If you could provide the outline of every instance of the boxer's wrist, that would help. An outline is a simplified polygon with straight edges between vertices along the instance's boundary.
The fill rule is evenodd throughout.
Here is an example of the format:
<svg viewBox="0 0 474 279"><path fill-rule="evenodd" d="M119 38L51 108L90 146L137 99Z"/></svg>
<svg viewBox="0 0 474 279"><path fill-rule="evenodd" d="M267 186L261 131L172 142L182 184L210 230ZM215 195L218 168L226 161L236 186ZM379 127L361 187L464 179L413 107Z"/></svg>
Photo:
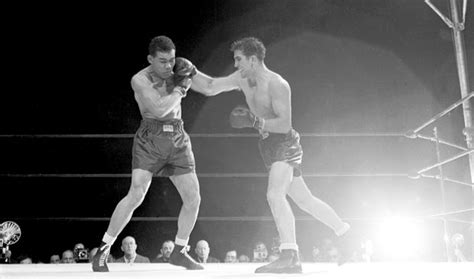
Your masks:
<svg viewBox="0 0 474 279"><path fill-rule="evenodd" d="M264 129L265 123L265 119L261 117L255 116L255 119L253 127L258 130L261 131L265 130Z"/></svg>

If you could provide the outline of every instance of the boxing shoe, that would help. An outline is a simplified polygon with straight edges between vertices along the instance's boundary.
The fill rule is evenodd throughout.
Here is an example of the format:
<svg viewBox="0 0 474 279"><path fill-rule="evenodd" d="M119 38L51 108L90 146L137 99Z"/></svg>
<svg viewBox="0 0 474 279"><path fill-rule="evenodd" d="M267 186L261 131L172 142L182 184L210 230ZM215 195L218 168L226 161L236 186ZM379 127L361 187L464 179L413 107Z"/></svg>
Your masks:
<svg viewBox="0 0 474 279"><path fill-rule="evenodd" d="M360 247L360 243L359 239L356 235L354 229L350 229L337 239L337 243L338 249L340 253L340 256L337 262L338 265L340 266L350 261L354 255L358 250Z"/></svg>
<svg viewBox="0 0 474 279"><path fill-rule="evenodd" d="M279 259L276 260L270 263L256 269L254 273L302 273L302 268L301 263L299 259L298 251L294 250L286 249L281 251Z"/></svg>
<svg viewBox="0 0 474 279"><path fill-rule="evenodd" d="M105 244L107 243L102 242L102 243L98 249L92 260L92 268L94 272L108 272L109 270L107 265L107 261L110 251L110 245Z"/></svg>
<svg viewBox="0 0 474 279"><path fill-rule="evenodd" d="M169 263L175 265L184 267L189 270L200 270L205 269L200 265L189 256L187 252L187 247L185 246L176 245L172 252L170 256Z"/></svg>

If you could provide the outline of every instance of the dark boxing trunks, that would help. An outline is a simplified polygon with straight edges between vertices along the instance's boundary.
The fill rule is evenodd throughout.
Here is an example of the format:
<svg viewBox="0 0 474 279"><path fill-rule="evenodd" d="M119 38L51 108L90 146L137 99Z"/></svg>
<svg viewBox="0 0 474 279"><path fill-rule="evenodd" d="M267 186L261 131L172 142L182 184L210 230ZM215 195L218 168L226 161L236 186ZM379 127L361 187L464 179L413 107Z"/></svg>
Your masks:
<svg viewBox="0 0 474 279"><path fill-rule="evenodd" d="M285 134L269 133L267 137L264 137L259 140L259 149L262 157L267 168L270 169L272 164L275 162L281 161L286 162L291 165L294 169L294 176L302 176L301 166L302 162L303 152L302 148L300 144L300 135L294 129L290 129L292 130Z"/></svg>
<svg viewBox="0 0 474 279"><path fill-rule="evenodd" d="M182 120L178 119L162 121L158 120L145 118L141 122L141 124L135 135L133 144L132 155L132 169L140 169L147 170L160 176L166 176L179 175L194 172L195 168L195 161L189 136L184 130Z"/></svg>

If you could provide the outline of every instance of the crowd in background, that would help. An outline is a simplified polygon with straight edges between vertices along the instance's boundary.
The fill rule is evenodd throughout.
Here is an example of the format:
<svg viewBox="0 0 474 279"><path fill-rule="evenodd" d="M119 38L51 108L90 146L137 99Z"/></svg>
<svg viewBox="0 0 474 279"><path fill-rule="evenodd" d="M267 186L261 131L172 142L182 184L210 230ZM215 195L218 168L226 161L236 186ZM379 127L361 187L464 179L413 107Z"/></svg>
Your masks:
<svg viewBox="0 0 474 279"><path fill-rule="evenodd" d="M207 240L202 239L196 242L194 247L188 246L188 252L198 263L236 263L259 262L271 262L279 258L279 253L278 244L274 242L273 247L269 248L263 241L257 241L253 246L249 254L243 253L238 247L232 248L225 252L225 256L221 259L214 256L212 252L211 246ZM158 254L152 258L142 255L137 252L139 246L136 240L133 236L125 236L121 242L121 254L118 258L110 254L107 262L116 263L168 263L171 254L175 246L174 241L170 240L166 240L162 244ZM76 243L72 249L68 249L59 254L54 254L49 257L49 264L63 264L86 263L91 262L92 257L96 254L98 248L96 247L89 249L81 243ZM304 258L300 255L305 262L337 262L340 255L339 250L337 246L331 238L322 238L318 244L313 247L310 258ZM454 234L451 239L450 244L451 249L448 257L448 261L453 262L459 262L472 260L469 256L464 254L464 237L460 234ZM354 262L371 262L374 251L371 240L365 240L354 254L351 260ZM45 263L47 262L36 261L34 255L19 255L15 257L9 249L3 258L8 258L10 263L30 264L37 263Z"/></svg>

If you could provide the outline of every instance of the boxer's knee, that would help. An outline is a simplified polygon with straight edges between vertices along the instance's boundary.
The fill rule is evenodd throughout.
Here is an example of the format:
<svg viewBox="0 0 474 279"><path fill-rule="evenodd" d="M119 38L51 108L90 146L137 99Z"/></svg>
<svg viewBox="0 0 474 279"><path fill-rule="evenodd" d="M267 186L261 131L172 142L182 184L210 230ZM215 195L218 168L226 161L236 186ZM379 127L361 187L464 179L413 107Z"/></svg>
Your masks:
<svg viewBox="0 0 474 279"><path fill-rule="evenodd" d="M130 206L134 208L138 207L142 202L144 200L145 194L143 191L136 189L131 189L127 195L127 197L126 197Z"/></svg>
<svg viewBox="0 0 474 279"><path fill-rule="evenodd" d="M182 198L184 207L191 210L198 210L201 202L201 197L199 191L188 191L190 192L185 193Z"/></svg>
<svg viewBox="0 0 474 279"><path fill-rule="evenodd" d="M132 179L130 188L128 193L126 199L129 205L134 208L138 207L143 201L145 197L152 180L152 173L144 170L139 169L135 169L132 173Z"/></svg>
<svg viewBox="0 0 474 279"><path fill-rule="evenodd" d="M269 189L267 192L266 197L270 207L276 206L282 203L286 198L286 193L279 191L275 189Z"/></svg>
<svg viewBox="0 0 474 279"><path fill-rule="evenodd" d="M143 201L146 195L149 185L150 184L143 181L144 182L138 183L132 183L131 187L126 197L130 206L134 207L135 208L139 206Z"/></svg>

